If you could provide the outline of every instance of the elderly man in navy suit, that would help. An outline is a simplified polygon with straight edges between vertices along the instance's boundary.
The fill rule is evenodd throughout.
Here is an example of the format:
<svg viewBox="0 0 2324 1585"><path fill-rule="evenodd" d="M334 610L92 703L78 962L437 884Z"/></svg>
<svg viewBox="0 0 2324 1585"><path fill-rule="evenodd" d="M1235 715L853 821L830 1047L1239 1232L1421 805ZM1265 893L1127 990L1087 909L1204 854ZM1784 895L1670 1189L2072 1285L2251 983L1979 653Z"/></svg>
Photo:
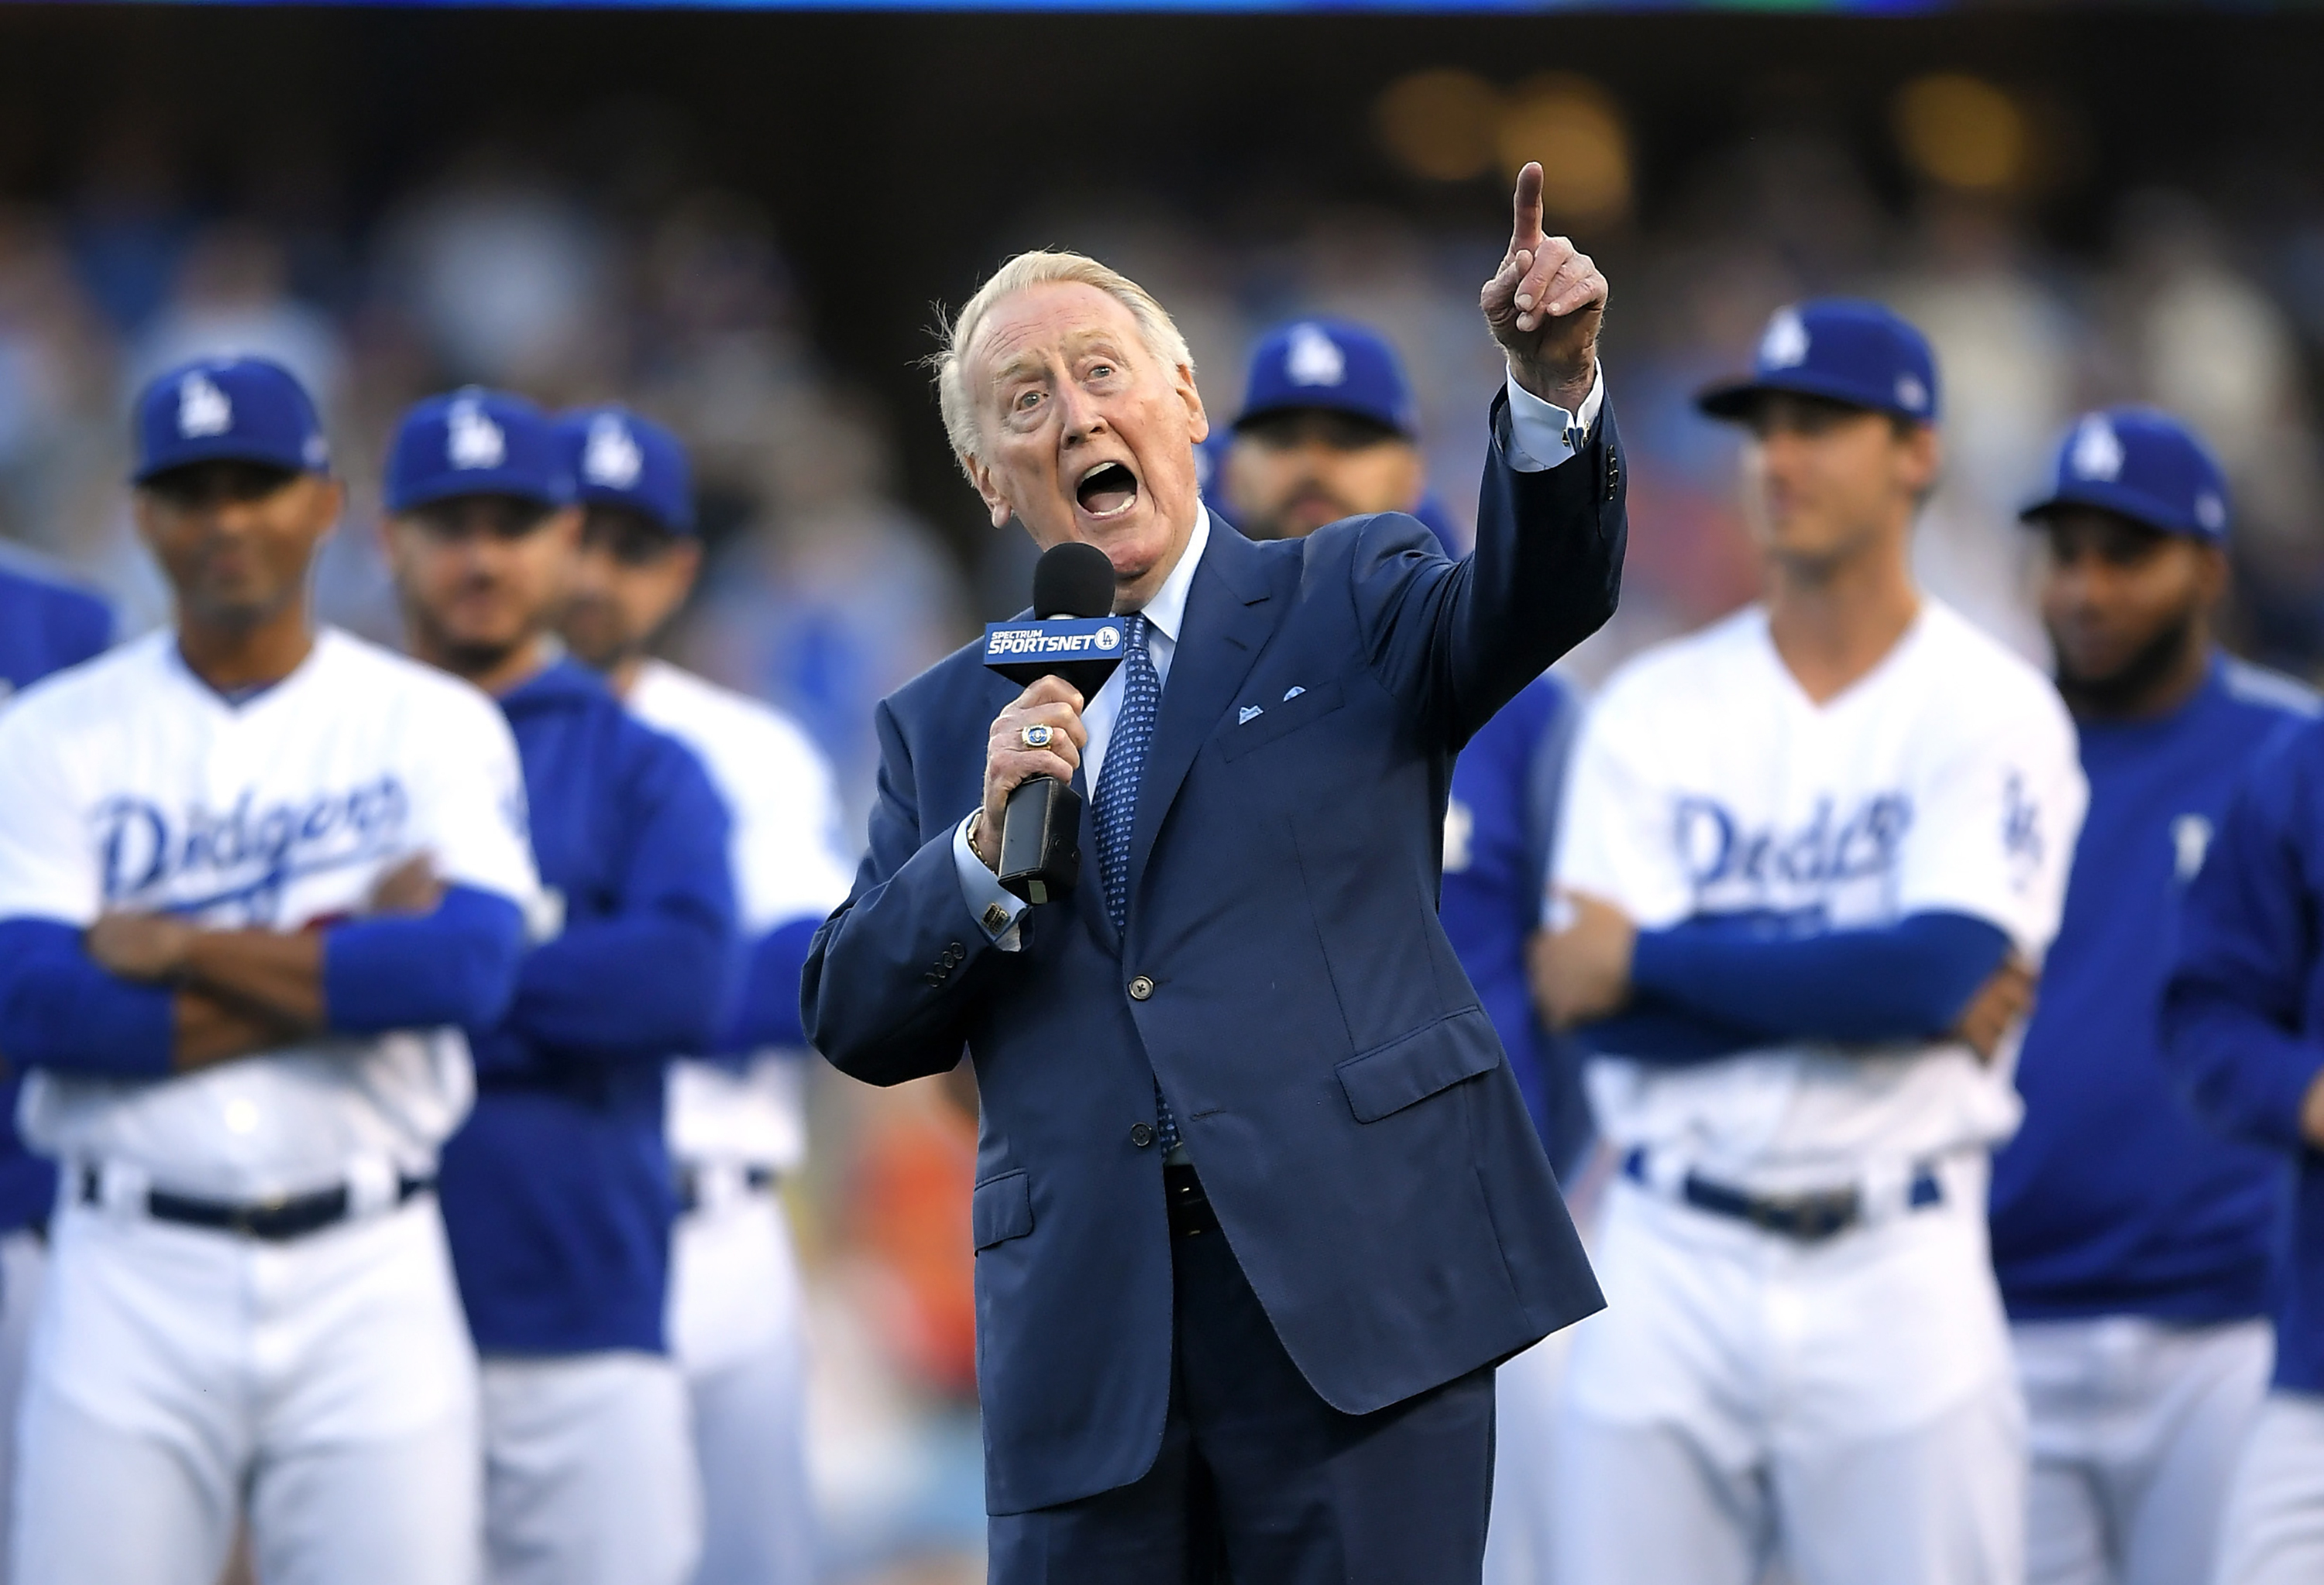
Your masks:
<svg viewBox="0 0 2324 1585"><path fill-rule="evenodd" d="M1297 540L1252 543L1203 510L1193 451L1209 428L1183 338L1148 293L1092 259L1046 252L1011 259L962 309L937 371L948 436L997 528L1016 517L1043 547L1078 539L1108 554L1127 637L1121 667L1088 699L1053 677L1019 691L961 650L880 706L881 791L854 893L818 934L802 981L803 1018L816 1046L853 1076L890 1084L973 1062L983 1109L973 1209L991 1567L995 1585L1175 1585L1224 1577L1271 1585L1446 1585L1479 1579L1489 1491L1495 1364L1601 1304L1500 1045L1435 917L1443 818L1454 752L1496 710L1612 612L1625 536L1621 458L1595 355L1607 285L1588 258L1540 229L1540 168L1519 177L1509 251L1480 298L1509 375L1493 407L1475 554L1448 561L1417 521L1396 512L1347 520ZM1034 776L1070 780L1087 796L1081 885L1029 908L994 879L1007 795Z"/></svg>

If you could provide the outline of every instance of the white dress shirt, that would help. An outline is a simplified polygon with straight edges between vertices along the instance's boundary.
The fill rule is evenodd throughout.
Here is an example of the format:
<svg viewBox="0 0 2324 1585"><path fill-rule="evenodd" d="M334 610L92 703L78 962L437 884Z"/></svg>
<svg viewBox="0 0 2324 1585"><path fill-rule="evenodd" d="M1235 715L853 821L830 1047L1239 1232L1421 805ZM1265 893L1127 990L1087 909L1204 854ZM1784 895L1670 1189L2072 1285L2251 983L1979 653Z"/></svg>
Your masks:
<svg viewBox="0 0 2324 1585"><path fill-rule="evenodd" d="M1602 365L1580 410L1572 413L1524 390L1511 376L1507 382L1511 426L1508 462L1518 472L1544 472L1569 461L1595 422L1604 401ZM1159 686L1166 687L1193 580L1210 538L1212 522L1206 508L1199 508L1195 527L1175 567L1143 610L1148 622L1148 647ZM951 846L967 907L1001 951L1019 949L1019 917L1028 904L1000 887L996 875L969 847L966 817L955 828ZM1083 781L1093 797L1127 685L1119 668L1084 707L1082 719L1088 739L1082 751Z"/></svg>

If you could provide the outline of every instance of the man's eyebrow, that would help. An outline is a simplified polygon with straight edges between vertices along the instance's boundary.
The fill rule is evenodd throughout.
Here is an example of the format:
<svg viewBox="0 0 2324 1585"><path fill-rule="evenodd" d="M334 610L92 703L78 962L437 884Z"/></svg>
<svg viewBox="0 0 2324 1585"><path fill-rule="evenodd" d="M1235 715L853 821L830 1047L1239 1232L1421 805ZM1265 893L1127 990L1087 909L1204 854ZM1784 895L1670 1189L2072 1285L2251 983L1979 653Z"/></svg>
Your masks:
<svg viewBox="0 0 2324 1585"><path fill-rule="evenodd" d="M1043 371L1043 360L1030 353L1020 351L1011 355L993 367L988 376L991 383L998 384Z"/></svg>

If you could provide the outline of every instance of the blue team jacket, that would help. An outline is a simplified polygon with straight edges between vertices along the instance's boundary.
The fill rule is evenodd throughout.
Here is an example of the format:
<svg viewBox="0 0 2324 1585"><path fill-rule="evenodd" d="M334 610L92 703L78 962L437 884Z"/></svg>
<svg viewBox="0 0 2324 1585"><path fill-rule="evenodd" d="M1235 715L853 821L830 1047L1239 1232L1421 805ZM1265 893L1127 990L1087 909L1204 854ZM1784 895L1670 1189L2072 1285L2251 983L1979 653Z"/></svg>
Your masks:
<svg viewBox="0 0 2324 1585"><path fill-rule="evenodd" d="M2319 936L2319 909L2324 909L2324 723L2309 723L2289 732L2255 760L2183 901L2173 970L2163 1003L2165 1052L2197 1110L2226 1131L2273 1148L2295 1175L2277 1313L2276 1382L2296 1391L2324 1392L2324 1156L2304 1139L2300 1129L2301 1102L2324 1065L2324 936Z"/></svg>
<svg viewBox="0 0 2324 1585"><path fill-rule="evenodd" d="M94 658L110 646L114 623L110 609L96 595L37 575L0 565L0 700L53 672ZM0 1085L0 1230L21 1228L46 1219L52 1207L57 1188L54 1163L27 1152L14 1129L14 1116L23 1075L11 1073Z"/></svg>
<svg viewBox="0 0 2324 1585"><path fill-rule="evenodd" d="M2180 898L2255 758L2295 723L2316 714L2315 697L2293 683L2220 657L2195 697L2162 721L2077 723L2091 799L2077 847L2061 931L2046 956L2036 1009L2024 1042L2016 1082L2026 1105L2024 1126L1996 1159L1991 1202L1992 1253L2012 1318L2030 1321L2129 1313L2186 1324L2264 1315L2284 1190L2279 1153L2207 1129L2187 1105L2162 1053L2160 1018Z"/></svg>
<svg viewBox="0 0 2324 1585"><path fill-rule="evenodd" d="M1613 610L1624 539L1621 473L1610 408L1579 456L1546 473L1509 467L1506 413L1496 404L1473 557L1448 562L1416 521L1399 513L1347 521L1300 539L1255 544L1217 521L1194 576L1132 824L1127 931L1109 921L1091 830L1075 894L1028 911L1024 950L1001 952L966 906L952 852L953 830L980 799L988 723L1018 691L964 649L898 691L877 712L882 758L869 853L850 899L818 933L802 986L803 1019L816 1047L848 1074L890 1084L974 1063L983 1108L973 1218L988 1507L1001 1514L1057 1504L1130 1483L1149 1469L1160 1442L1173 1375L1173 1269L1153 1101L1158 1074L1238 1261L1307 1382L1343 1412L1369 1413L1495 1362L1602 1303L1501 1046L1437 919L1440 838L1454 752L1500 707Z"/></svg>
<svg viewBox="0 0 2324 1585"><path fill-rule="evenodd" d="M1563 1174L1574 1167L1593 1134L1577 1055L1571 1042L1545 1029L1531 998L1526 945L1540 926L1554 829L1554 806L1580 707L1569 688L1552 676L1531 684L1477 732L1456 760L1451 790L1440 914L1445 932L1499 1035L1553 1164Z"/></svg>
<svg viewBox="0 0 2324 1585"><path fill-rule="evenodd" d="M534 853L543 883L563 900L562 932L527 954L509 1014L497 1028L469 1032L479 1086L475 1112L442 1152L441 1196L452 1255L472 1332L483 1353L544 1355L612 1350L665 1350L664 1310L675 1190L664 1135L664 1072L673 1054L708 1048L724 1014L737 953L725 810L697 760L679 744L635 721L592 672L562 660L502 697L522 761Z"/></svg>

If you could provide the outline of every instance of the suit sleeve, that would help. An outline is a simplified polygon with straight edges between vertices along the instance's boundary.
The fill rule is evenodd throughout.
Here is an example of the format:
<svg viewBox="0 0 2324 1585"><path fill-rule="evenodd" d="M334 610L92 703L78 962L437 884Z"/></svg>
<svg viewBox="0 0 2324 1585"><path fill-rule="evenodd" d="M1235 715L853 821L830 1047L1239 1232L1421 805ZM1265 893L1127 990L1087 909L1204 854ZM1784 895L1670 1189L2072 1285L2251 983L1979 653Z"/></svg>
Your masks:
<svg viewBox="0 0 2324 1585"><path fill-rule="evenodd" d="M952 1070L964 1053L972 993L998 950L969 908L952 855L953 828L962 811L940 810L937 834L925 837L913 760L891 700L882 702L875 717L881 754L877 798L869 824L870 846L849 899L825 923L810 948L801 980L801 1019L809 1042L839 1069L871 1083L893 1084Z"/></svg>
<svg viewBox="0 0 2324 1585"><path fill-rule="evenodd" d="M2307 1021L2308 987L2317 967L2319 945L2312 831L2301 816L2316 806L2314 729L2293 740L2308 751L2300 762L2262 760L2227 814L2182 902L2173 972L2163 995L2163 1052L2197 1111L2224 1131L2286 1149L2301 1147L2301 1105L2324 1066L2324 1050Z"/></svg>
<svg viewBox="0 0 2324 1585"><path fill-rule="evenodd" d="M1476 548L1457 563L1430 552L1426 532L1412 521L1394 514L1369 520L1360 528L1351 569L1352 594L1370 668L1450 747L1457 748L1531 680L1607 621L1617 603L1626 538L1625 485L1612 403L1602 401L1593 431L1572 457L1545 470L1517 467L1506 392L1490 409L1489 451L1480 492Z"/></svg>

